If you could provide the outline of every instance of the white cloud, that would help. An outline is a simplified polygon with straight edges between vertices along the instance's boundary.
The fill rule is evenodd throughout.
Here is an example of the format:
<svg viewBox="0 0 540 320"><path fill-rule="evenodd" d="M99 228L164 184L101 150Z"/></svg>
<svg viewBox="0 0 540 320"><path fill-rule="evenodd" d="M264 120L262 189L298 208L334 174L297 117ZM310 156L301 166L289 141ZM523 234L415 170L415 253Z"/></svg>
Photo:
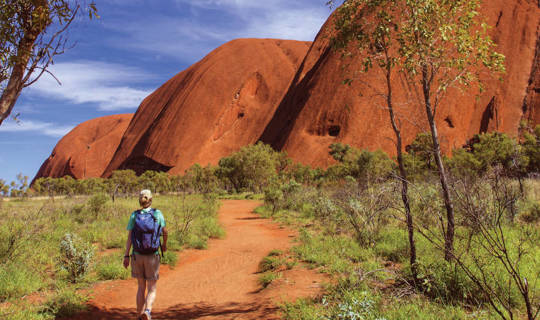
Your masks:
<svg viewBox="0 0 540 320"><path fill-rule="evenodd" d="M201 58L214 48L228 41L238 38L273 38L312 41L331 12L324 4L324 1L302 0L293 1L279 0L175 0L179 11L177 15L173 8L169 17L159 14L148 13L143 21L133 21L120 16L104 25L111 31L120 32L125 36L110 42L114 45L130 47L168 56L191 63Z"/></svg>
<svg viewBox="0 0 540 320"><path fill-rule="evenodd" d="M142 82L153 76L139 69L122 65L92 61L75 61L77 62L58 63L48 68L61 82L61 86L51 75L45 74L41 79L28 89L30 94L61 100L65 100L75 104L96 104L100 110L136 109L141 102L152 90L131 86Z"/></svg>
<svg viewBox="0 0 540 320"><path fill-rule="evenodd" d="M54 123L38 121L26 120L17 122L12 120L4 122L0 127L0 132L36 132L45 135L53 137L61 137L65 135L75 127L74 125L58 125Z"/></svg>

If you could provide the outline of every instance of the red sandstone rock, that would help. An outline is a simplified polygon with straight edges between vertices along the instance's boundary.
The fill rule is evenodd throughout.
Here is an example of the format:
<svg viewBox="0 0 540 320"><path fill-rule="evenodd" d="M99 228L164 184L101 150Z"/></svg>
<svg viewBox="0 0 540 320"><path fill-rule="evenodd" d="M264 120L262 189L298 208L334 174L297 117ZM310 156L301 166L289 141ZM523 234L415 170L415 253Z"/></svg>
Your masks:
<svg viewBox="0 0 540 320"><path fill-rule="evenodd" d="M102 117L87 121L80 124L72 130L58 142L52 153L42 165L35 178L46 177L61 177L68 175L78 179L93 177L100 177L113 156L122 136L126 129L133 115L134 114L121 114Z"/></svg>
<svg viewBox="0 0 540 320"><path fill-rule="evenodd" d="M199 62L172 78L143 101L123 137L121 143L103 176L109 176L113 170L130 168L140 174L146 170L158 170L167 171L173 174L181 174L190 166L196 162L202 165L215 164L222 158L244 146L256 142L274 113L309 47L310 42L291 41L268 39L240 39L226 43L209 54Z"/></svg>
<svg viewBox="0 0 540 320"><path fill-rule="evenodd" d="M360 63L342 59L341 54L330 49L328 35L332 32L332 17L324 26L312 45L284 99L261 137L262 141L279 150L285 150L294 160L317 166L326 166L333 162L327 152L330 143L343 142L360 148L375 149L380 148L391 154L395 154L394 135L390 125L387 111L383 109L384 103L374 96L374 92L367 89L362 80L379 89L384 89L383 79L375 69L363 75L349 87L342 82L347 76L342 69L359 69ZM493 0L483 2L481 13L493 27L490 34L498 46L497 50L505 55L507 72L502 83L496 80L488 82L487 91L476 99L476 92L452 92L441 105L436 118L443 147L446 151L462 146L472 135L481 132L496 130L517 136L520 120L528 118L535 124L540 122L540 107L538 93L539 75L537 42L540 13L537 1L527 0ZM429 131L425 121L425 112L411 103L400 105L398 112L401 116L405 143L410 143L418 132ZM403 83L396 77L393 81L397 96L403 101L404 95Z"/></svg>
<svg viewBox="0 0 540 320"><path fill-rule="evenodd" d="M532 66L530 75L529 84L523 106L525 112L527 116L527 120L531 123L535 124L540 123L540 36L536 43L536 48L535 57ZM537 34L540 34L540 26L538 26Z"/></svg>

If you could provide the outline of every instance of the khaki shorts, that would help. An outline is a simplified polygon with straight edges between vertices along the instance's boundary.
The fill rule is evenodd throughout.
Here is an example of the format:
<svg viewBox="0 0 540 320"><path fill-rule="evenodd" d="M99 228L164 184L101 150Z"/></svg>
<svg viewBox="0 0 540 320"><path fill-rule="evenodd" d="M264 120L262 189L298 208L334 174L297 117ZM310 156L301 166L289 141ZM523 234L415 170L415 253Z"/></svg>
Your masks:
<svg viewBox="0 0 540 320"><path fill-rule="evenodd" d="M157 254L144 255L138 254L133 254L131 259L132 275L133 278L143 278L146 280L158 280L159 278L160 256Z"/></svg>

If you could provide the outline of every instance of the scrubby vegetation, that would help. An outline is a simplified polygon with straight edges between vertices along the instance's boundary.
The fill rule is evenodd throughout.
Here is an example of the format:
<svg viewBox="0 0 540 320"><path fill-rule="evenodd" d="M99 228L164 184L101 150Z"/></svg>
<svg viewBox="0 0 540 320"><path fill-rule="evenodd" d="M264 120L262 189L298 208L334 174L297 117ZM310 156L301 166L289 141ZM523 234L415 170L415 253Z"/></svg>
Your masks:
<svg viewBox="0 0 540 320"><path fill-rule="evenodd" d="M449 184L456 217L454 248L450 261L445 261L445 209L432 156L430 140L422 133L407 149L404 160L411 187L409 191L411 211L413 216L417 259L414 265L409 264L410 248L396 165L381 153L355 150L348 146L338 144L330 147L330 154L339 162L319 176L319 184L300 184L288 192L284 192L293 181L288 177L273 189L266 189L265 205L257 211L301 230L293 251L297 259L332 276L335 281L320 298L285 304L281 308L288 319L537 319L540 306L540 235L538 224L539 183L535 178L538 173L534 164L540 129L525 134L520 142L500 133L476 135L466 147L454 151L453 157L443 159L449 170Z"/></svg>
<svg viewBox="0 0 540 320"><path fill-rule="evenodd" d="M84 306L84 295L71 294L97 280L128 279L129 273L120 266L121 250L124 246L126 217L136 205L133 193L144 186L159 194L153 205L165 212L170 233L169 248L174 251L187 247L205 249L209 238L223 237L224 233L216 219L217 198L264 199L264 205L256 211L299 230L298 242L290 252L272 251L260 264L260 285L265 287L295 265L301 264L331 275L332 282L320 297L282 305L282 310L286 319L536 319L540 304L540 184L536 179L540 169L540 127L535 130L523 130L519 141L500 133L489 133L476 136L463 148L443 160L448 172L448 185L455 212L454 250L450 260L445 260L446 214L429 136L421 133L405 150L403 161L409 184L410 212L414 220L416 258L411 265L409 235L401 194L401 181L396 162L381 151L358 150L343 144L330 145L329 153L337 162L325 170L292 163L285 155L261 144L246 147L224 159L216 167L193 165L182 177L149 171L138 177L130 170L116 171L110 179L96 178L78 181L69 177L37 180L31 190L23 188L0 207L0 317L12 319L44 319L75 311ZM28 305L22 297L37 292L48 297L45 303ZM162 261L174 267L179 256L170 251ZM46 195L31 201L27 198Z"/></svg>
<svg viewBox="0 0 540 320"><path fill-rule="evenodd" d="M58 316L68 316L83 309L87 298L79 290L99 280L128 279L131 272L122 267L123 250L127 236L126 227L131 212L138 207L137 197L129 197L118 199L114 202L108 197L99 193L93 196L51 200L19 201L5 202L0 210L0 319L52 319ZM224 232L217 222L216 214L219 203L214 195L182 195L156 196L153 206L164 212L169 232L169 250L161 261L173 267L177 263L179 251L186 247L204 248L208 239L222 237ZM34 294L41 303L31 303L21 298Z"/></svg>

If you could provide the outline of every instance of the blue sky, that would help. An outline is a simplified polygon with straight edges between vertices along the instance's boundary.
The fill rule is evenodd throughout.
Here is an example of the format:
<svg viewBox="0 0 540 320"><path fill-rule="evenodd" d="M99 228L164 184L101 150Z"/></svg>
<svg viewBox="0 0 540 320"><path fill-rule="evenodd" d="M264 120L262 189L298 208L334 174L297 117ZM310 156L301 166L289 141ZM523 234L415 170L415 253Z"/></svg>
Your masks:
<svg viewBox="0 0 540 320"><path fill-rule="evenodd" d="M170 78L199 60L215 48L228 41L237 38L274 38L304 40L313 40L322 25L331 13L324 0L95 0L101 18L93 21L82 20L73 25L70 31L70 38L75 46L63 55L57 57L51 70L61 82L61 87L51 76L45 75L34 85L24 90L12 114L19 114L19 123L7 119L0 127L0 178L9 181L14 180L18 172L33 178L43 161L49 156L59 139L79 123L96 117L114 114L135 112L141 100Z"/></svg>

